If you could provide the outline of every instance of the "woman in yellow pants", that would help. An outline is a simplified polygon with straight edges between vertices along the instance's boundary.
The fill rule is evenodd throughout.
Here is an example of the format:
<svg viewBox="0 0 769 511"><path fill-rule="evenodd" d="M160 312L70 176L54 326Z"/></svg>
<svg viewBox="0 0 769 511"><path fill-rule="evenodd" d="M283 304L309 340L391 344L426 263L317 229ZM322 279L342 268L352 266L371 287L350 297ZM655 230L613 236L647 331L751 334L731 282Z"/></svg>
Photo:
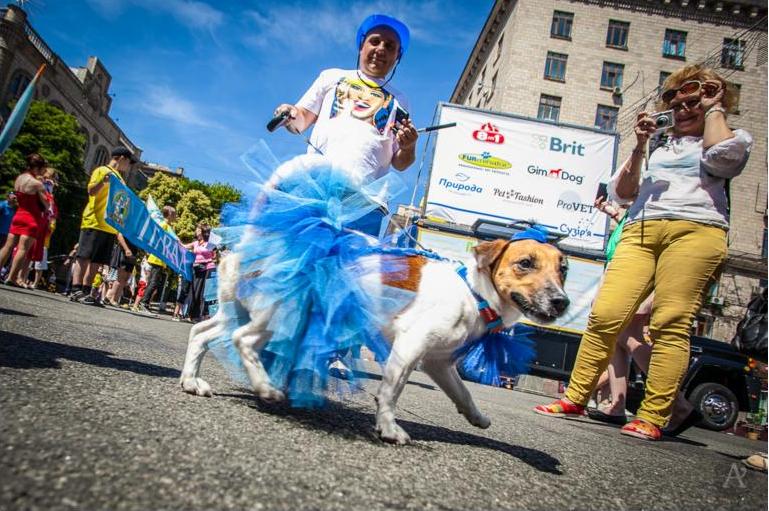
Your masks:
<svg viewBox="0 0 769 511"><path fill-rule="evenodd" d="M632 202L620 242L593 306L572 373L568 390L563 399L534 408L537 413L557 417L581 416L600 374L606 369L613 352L617 336L628 324L637 308L653 290L655 294L649 331L655 340L647 376L646 393L635 419L622 428L622 434L653 440L661 438L661 429L667 424L679 385L688 365L690 328L708 285L716 279L727 254L728 207L726 180L737 176L745 166L752 146L752 136L741 130L731 130L727 123L727 113L734 106L735 92L714 70L697 66L684 66L665 80L658 110L671 110L676 124L666 132L663 144L653 151L644 170L642 164L647 142L657 129L655 119L645 112L639 113L635 129L637 144L631 155L611 181L609 188L610 197L619 202Z"/></svg>

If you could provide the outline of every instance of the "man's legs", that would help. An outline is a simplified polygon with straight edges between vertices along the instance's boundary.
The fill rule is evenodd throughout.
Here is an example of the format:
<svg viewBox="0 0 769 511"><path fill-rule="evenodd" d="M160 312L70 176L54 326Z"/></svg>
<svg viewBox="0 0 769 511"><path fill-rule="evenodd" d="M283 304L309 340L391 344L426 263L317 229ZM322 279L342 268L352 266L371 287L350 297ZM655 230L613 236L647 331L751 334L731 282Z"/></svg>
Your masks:
<svg viewBox="0 0 769 511"><path fill-rule="evenodd" d="M696 313L701 306L703 291L714 281L727 254L726 232L722 229L686 221L666 221L665 236L665 248L660 255L655 275L655 295L650 326L651 335L654 341L646 384L646 394L636 417L663 428L669 420L672 405L677 394L681 379L685 373L689 362L690 329Z"/></svg>
<svg viewBox="0 0 769 511"><path fill-rule="evenodd" d="M145 290L144 295L140 302L145 308L149 305L151 299L154 292L157 288L162 275L163 267L156 265L151 265L150 274L148 278L147 286Z"/></svg>
<svg viewBox="0 0 769 511"><path fill-rule="evenodd" d="M565 398L575 404L585 406L599 376L607 367L613 353L617 337L621 331L625 329L639 306L652 290L655 266L657 221L645 222L643 226L639 223L626 226L614 257L608 268L602 285L589 316L588 326L582 338L567 392Z"/></svg>

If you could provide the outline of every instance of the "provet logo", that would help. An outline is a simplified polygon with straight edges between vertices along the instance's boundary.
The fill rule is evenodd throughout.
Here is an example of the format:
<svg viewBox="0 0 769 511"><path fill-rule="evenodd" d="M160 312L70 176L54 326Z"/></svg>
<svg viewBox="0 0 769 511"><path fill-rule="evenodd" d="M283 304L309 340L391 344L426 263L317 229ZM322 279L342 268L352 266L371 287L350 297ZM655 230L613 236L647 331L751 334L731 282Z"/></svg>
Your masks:
<svg viewBox="0 0 769 511"><path fill-rule="evenodd" d="M582 202L572 200L558 199L556 206L557 208L572 212L592 214L595 208L593 204L582 203Z"/></svg>
<svg viewBox="0 0 769 511"><path fill-rule="evenodd" d="M480 129L473 131L472 135L474 139L483 142L498 144L503 144L505 139L504 135L499 130L497 127L489 122L488 122L481 125Z"/></svg>
<svg viewBox="0 0 769 511"><path fill-rule="evenodd" d="M542 150L550 150L548 151L579 156L585 156L585 151L586 147L582 144L575 141L568 143L564 140L558 137L550 137L543 135L532 134L532 141L534 146Z"/></svg>
<svg viewBox="0 0 769 511"><path fill-rule="evenodd" d="M456 182L445 178L441 178L438 183L440 185L452 192L457 193L462 195L466 195L470 193L479 194L483 193L483 188L473 183L468 182L469 177L463 174L459 173L455 177L460 181L465 181L463 182Z"/></svg>
<svg viewBox="0 0 769 511"><path fill-rule="evenodd" d="M488 152L484 152L479 154L469 153L465 153L458 155L459 159L464 162L477 167L499 170L504 170L509 169L512 167L511 163L503 159L493 156Z"/></svg>
<svg viewBox="0 0 769 511"><path fill-rule="evenodd" d="M584 178L584 176L573 173L560 168L556 169L546 169L532 164L527 167L527 172L531 175L545 177L557 180L573 182L578 185L582 185Z"/></svg>

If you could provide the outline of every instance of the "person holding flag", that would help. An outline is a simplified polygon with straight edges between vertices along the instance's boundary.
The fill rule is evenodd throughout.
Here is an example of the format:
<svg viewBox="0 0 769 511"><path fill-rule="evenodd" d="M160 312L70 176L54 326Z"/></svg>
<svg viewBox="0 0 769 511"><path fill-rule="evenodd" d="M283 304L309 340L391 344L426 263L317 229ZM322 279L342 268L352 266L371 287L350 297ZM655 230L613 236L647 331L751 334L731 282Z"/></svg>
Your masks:
<svg viewBox="0 0 769 511"><path fill-rule="evenodd" d="M110 176L115 176L120 182L124 183L123 175L137 160L131 151L124 147L116 147L111 154L111 159L108 165L97 167L92 173L87 187L89 198L82 217L75 270L73 272L73 280L71 300L88 305L99 305L98 301L91 296L91 284L99 266L110 264L113 248L116 241L117 230L108 224L105 219L105 215L109 194L109 184Z"/></svg>

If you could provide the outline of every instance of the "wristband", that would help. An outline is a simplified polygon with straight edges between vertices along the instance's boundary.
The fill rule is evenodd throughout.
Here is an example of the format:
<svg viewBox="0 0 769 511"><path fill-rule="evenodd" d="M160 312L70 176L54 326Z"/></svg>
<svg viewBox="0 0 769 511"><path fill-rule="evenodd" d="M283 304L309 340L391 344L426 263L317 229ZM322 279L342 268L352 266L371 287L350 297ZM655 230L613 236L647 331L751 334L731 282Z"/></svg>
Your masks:
<svg viewBox="0 0 769 511"><path fill-rule="evenodd" d="M719 106L715 106L711 108L704 114L704 118L707 118L707 116L714 112L721 112L725 117L726 115L726 111L723 107Z"/></svg>

